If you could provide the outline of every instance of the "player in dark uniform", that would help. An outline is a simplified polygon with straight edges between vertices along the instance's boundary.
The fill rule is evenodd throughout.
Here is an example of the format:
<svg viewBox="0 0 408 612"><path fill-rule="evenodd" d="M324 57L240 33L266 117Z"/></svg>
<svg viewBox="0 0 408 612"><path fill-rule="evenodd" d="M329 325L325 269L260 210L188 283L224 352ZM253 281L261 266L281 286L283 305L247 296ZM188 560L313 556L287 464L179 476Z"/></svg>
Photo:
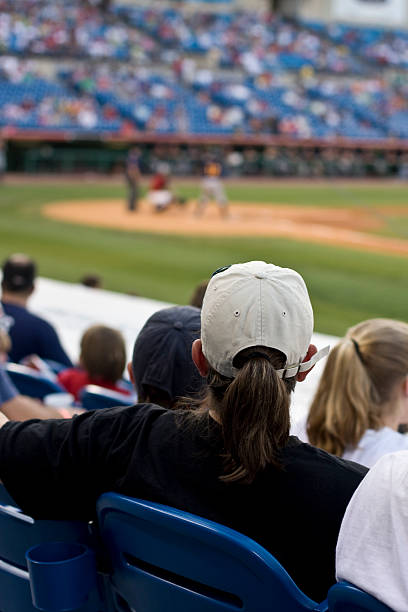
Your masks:
<svg viewBox="0 0 408 612"><path fill-rule="evenodd" d="M125 175L128 186L127 211L128 210L133 212L137 210L139 196L141 172L140 169L140 150L134 147L128 151L125 166Z"/></svg>

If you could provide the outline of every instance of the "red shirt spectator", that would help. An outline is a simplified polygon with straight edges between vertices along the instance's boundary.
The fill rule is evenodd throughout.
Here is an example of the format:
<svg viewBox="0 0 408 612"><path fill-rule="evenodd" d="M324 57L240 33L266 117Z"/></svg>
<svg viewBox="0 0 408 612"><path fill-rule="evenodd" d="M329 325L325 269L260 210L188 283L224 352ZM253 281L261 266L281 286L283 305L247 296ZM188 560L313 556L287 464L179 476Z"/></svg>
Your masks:
<svg viewBox="0 0 408 612"><path fill-rule="evenodd" d="M122 393L125 395L131 395L130 391L120 387L118 384L107 381L100 377L91 377L86 371L79 368L71 368L63 371L58 374L58 382L70 393L75 397L75 401L80 402L80 393L84 387L90 384L96 385L118 392Z"/></svg>

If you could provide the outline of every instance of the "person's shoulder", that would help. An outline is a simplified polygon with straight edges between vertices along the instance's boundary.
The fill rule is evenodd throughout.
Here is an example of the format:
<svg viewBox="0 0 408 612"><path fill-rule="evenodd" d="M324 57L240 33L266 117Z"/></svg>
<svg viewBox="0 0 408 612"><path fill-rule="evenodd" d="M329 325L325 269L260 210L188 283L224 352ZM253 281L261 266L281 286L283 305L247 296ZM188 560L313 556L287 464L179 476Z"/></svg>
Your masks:
<svg viewBox="0 0 408 612"><path fill-rule="evenodd" d="M15 317L16 316L22 316L22 317L26 316L28 312L26 308L20 305L10 302L1 302L1 305L3 310L6 314L7 315Z"/></svg>
<svg viewBox="0 0 408 612"><path fill-rule="evenodd" d="M152 424L162 417L164 417L170 413L171 414L170 410L154 404L142 403L131 406L122 406L93 411L93 416L96 421L106 421L112 419L116 421L121 421L128 424L129 426L133 425L138 426Z"/></svg>
<svg viewBox="0 0 408 612"><path fill-rule="evenodd" d="M4 311L11 316L18 317L19 321L23 321L34 326L39 327L49 328L53 329L51 324L44 319L38 315L32 312L26 308L16 304L8 303L4 305Z"/></svg>
<svg viewBox="0 0 408 612"><path fill-rule="evenodd" d="M317 471L329 473L349 474L350 478L355 478L360 479L364 477L368 470L368 468L355 462L338 457L312 445L307 443L301 442L298 438L291 436L288 444L285 450L285 456L290 460L296 460L309 465L314 465Z"/></svg>
<svg viewBox="0 0 408 612"><path fill-rule="evenodd" d="M79 386L85 386L86 384L90 384L89 379L87 372L82 369L78 368L67 368L58 373L58 381L65 385L73 384Z"/></svg>
<svg viewBox="0 0 408 612"><path fill-rule="evenodd" d="M368 450L374 453L374 459L378 459L382 455L396 451L404 450L408 449L408 435L400 433L388 427L384 427L378 430L369 429L365 432L359 444L366 450Z"/></svg>
<svg viewBox="0 0 408 612"><path fill-rule="evenodd" d="M38 315L28 310L27 311L27 318L29 318L32 322L34 324L40 328L45 330L49 330L54 331L54 328L50 322Z"/></svg>
<svg viewBox="0 0 408 612"><path fill-rule="evenodd" d="M384 430L383 436L384 442L389 442L389 454L395 451L408 450L408 435L401 433L390 428L386 427Z"/></svg>

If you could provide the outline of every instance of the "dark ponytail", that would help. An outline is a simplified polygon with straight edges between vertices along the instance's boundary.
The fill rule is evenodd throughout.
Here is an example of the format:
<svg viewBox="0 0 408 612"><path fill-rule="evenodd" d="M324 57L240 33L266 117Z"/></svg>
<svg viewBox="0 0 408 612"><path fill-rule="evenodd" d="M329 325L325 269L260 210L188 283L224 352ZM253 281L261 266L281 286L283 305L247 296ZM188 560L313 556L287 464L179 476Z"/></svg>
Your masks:
<svg viewBox="0 0 408 612"><path fill-rule="evenodd" d="M270 464L280 468L280 451L286 444L289 436L290 422L289 410L290 402L290 393L295 387L295 378L280 379L275 371L285 366L285 356L279 351L262 347L252 347L241 352L234 361L234 366L240 369L235 379L227 379L211 369L208 382L211 404L217 414L223 430L224 448L224 473L220 478L225 482L238 482L249 483L253 481L258 472Z"/></svg>

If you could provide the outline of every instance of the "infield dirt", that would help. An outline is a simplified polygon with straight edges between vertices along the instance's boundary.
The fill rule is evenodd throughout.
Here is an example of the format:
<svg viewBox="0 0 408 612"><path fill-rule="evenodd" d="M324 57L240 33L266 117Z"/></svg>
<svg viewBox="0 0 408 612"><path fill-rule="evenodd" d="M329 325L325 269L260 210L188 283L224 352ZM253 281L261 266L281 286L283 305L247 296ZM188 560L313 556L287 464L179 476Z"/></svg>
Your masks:
<svg viewBox="0 0 408 612"><path fill-rule="evenodd" d="M328 208L320 208L281 205L265 206L253 203L230 203L228 218L223 218L214 204L209 205L201 217L197 217L194 213L195 202L191 202L184 206L173 206L164 212L156 213L147 201L141 201L136 212L127 211L123 200L95 200L71 201L47 204L41 209L45 216L61 221L138 232L186 235L217 236L255 236L270 237L277 236L291 238L296 240L335 245L383 253L408 256L408 241L368 233L380 230L385 225L386 215L408 216L408 207L403 207L362 209Z"/></svg>

